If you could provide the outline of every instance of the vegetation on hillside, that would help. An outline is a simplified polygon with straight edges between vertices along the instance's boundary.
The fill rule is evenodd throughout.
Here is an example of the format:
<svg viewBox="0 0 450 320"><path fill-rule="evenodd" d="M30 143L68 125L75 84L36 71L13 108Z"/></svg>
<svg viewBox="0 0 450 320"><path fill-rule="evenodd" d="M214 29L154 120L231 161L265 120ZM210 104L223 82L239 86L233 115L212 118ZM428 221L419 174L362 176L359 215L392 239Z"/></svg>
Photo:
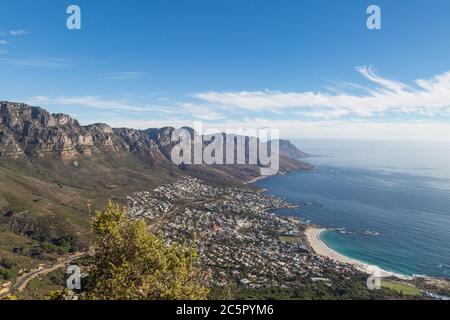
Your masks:
<svg viewBox="0 0 450 320"><path fill-rule="evenodd" d="M104 211L97 211L93 226L94 231L97 236L96 249L92 267L89 273L89 291L85 294L86 299L116 300L193 299L203 299L207 297L208 291L203 284L200 270L197 268L198 256L194 249L174 244L169 245L148 232L145 222L138 220L129 220L124 209L110 203Z"/></svg>
<svg viewBox="0 0 450 320"><path fill-rule="evenodd" d="M414 286L409 284L392 281L389 281L383 280L381 284L383 288L387 288L395 291L403 295L417 296L421 296L422 295L420 290Z"/></svg>
<svg viewBox="0 0 450 320"><path fill-rule="evenodd" d="M255 289L245 288L236 283L229 283L228 287L215 286L204 277L204 272L199 265L199 256L193 248L173 243L169 244L160 238L150 233L144 221L132 219L128 216L125 208L109 203L106 209L97 211L92 223L92 228L96 239L94 255L81 258L76 262L82 269L86 276L82 282L82 290L73 292L65 288L66 273L62 270L57 270L47 275L32 280L25 291L20 294L19 299L40 299L61 300L74 298L92 300L164 300L231 299L254 300L319 300L338 299L355 300L378 299L404 299L411 298L420 299L420 295L411 295L407 287L391 286L384 280L382 290L369 290L366 286L366 275L360 274L349 276L330 269L325 271L321 279L305 279L304 283L294 288L263 288ZM9 259L3 257L0 261L0 274L5 278L13 278L17 265ZM70 237L61 239L60 246L65 247L74 240ZM295 240L287 237L285 241Z"/></svg>
<svg viewBox="0 0 450 320"><path fill-rule="evenodd" d="M296 288L271 288L249 289L243 289L239 291L237 298L244 300L358 300L401 299L405 298L402 293L397 292L388 288L383 288L379 290L369 290L366 285L366 280L367 276L363 274L348 278L335 272L325 275L333 282L314 281L307 280L303 285Z"/></svg>
<svg viewBox="0 0 450 320"><path fill-rule="evenodd" d="M5 257L1 257L3 258L0 258L0 279L7 280L13 280L17 275L18 271L18 267L16 263Z"/></svg>

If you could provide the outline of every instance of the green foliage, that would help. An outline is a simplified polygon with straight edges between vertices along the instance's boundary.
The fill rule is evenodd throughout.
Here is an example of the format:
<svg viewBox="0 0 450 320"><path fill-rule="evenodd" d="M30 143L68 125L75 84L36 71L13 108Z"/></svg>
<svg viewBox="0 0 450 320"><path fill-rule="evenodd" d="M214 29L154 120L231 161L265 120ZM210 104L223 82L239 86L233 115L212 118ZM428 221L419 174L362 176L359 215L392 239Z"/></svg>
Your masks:
<svg viewBox="0 0 450 320"><path fill-rule="evenodd" d="M389 289L373 290L367 289L364 275L350 278L346 278L340 275L331 276L329 273L330 282L324 282L320 281L314 282L307 279L303 285L296 288L272 288L250 289L241 289L238 293L237 298L243 300L365 300L388 299L402 299L402 295Z"/></svg>
<svg viewBox="0 0 450 320"><path fill-rule="evenodd" d="M79 241L78 237L74 235L69 234L56 239L53 239L52 243L56 246L63 249L64 251L73 253L79 250Z"/></svg>
<svg viewBox="0 0 450 320"><path fill-rule="evenodd" d="M66 280L67 276L65 268L61 268L45 274L43 274L38 276L30 280L25 288L21 291L17 293L19 300L39 300L48 299L49 292L53 293L66 288Z"/></svg>
<svg viewBox="0 0 450 320"><path fill-rule="evenodd" d="M299 237L291 236L281 236L278 238L282 241L287 242L294 242L294 243L299 241L300 239Z"/></svg>
<svg viewBox="0 0 450 320"><path fill-rule="evenodd" d="M18 273L17 269L15 268L11 269L0 269L0 278L4 279L5 280L12 280L16 278Z"/></svg>
<svg viewBox="0 0 450 320"><path fill-rule="evenodd" d="M12 280L16 278L18 273L18 269L16 264L12 261L6 258L1 258L0 261L0 279L7 280Z"/></svg>
<svg viewBox="0 0 450 320"><path fill-rule="evenodd" d="M79 242L77 237L73 235L66 235L64 236L46 241L40 242L39 245L41 252L50 253L57 253L61 255L75 252L79 250Z"/></svg>
<svg viewBox="0 0 450 320"><path fill-rule="evenodd" d="M16 265L14 262L7 258L0 258L0 267L2 267L6 269L11 269L17 266Z"/></svg>
<svg viewBox="0 0 450 320"><path fill-rule="evenodd" d="M93 267L89 274L90 289L86 295L86 299L105 300L147 300L164 299L173 300L186 299L191 300L207 298L208 291L202 284L200 272L196 266L198 262L198 255L193 249L174 244L170 245L165 244L162 240L148 232L145 222L138 220L130 220L126 215L126 211L117 206L110 203L105 211L97 211L93 226L94 231L98 238L94 260Z"/></svg>
<svg viewBox="0 0 450 320"><path fill-rule="evenodd" d="M414 286L409 284L390 281L383 280L381 284L383 288L388 288L393 290L403 295L420 296L422 295L420 290Z"/></svg>
<svg viewBox="0 0 450 320"><path fill-rule="evenodd" d="M44 296L44 300L49 300L56 301L65 300L65 297L69 294L69 290L67 289L64 289L60 290L55 290L51 291Z"/></svg>

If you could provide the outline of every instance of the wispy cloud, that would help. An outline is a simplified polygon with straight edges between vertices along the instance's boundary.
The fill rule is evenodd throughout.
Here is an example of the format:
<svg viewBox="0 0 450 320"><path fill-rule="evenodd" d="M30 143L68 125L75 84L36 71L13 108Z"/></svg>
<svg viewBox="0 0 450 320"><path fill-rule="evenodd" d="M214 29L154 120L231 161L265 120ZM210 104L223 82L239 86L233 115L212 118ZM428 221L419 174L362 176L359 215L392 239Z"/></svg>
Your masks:
<svg viewBox="0 0 450 320"><path fill-rule="evenodd" d="M30 33L30 32L23 30L12 30L8 32L10 33L9 34L13 36L20 36L25 35Z"/></svg>
<svg viewBox="0 0 450 320"><path fill-rule="evenodd" d="M0 58L0 63L19 66L32 67L56 68L61 68L70 66L70 61L65 59L57 58Z"/></svg>
<svg viewBox="0 0 450 320"><path fill-rule="evenodd" d="M398 122L392 121L381 122L361 119L348 121L340 120L323 120L319 121L297 120L279 120L259 118L249 119L222 121L205 123L203 127L218 129L223 131L227 129L234 130L245 128L275 128L280 130L280 135L284 137L303 139L331 139L360 140L380 139L381 140L435 140L450 141L450 123L443 121L427 121L423 120Z"/></svg>
<svg viewBox="0 0 450 320"><path fill-rule="evenodd" d="M145 77L145 73L139 72L112 72L108 73L100 74L99 77L104 80L113 81L119 81L134 80L141 79Z"/></svg>
<svg viewBox="0 0 450 320"><path fill-rule="evenodd" d="M112 118L101 119L100 122L104 122L111 126L115 128L131 128L145 130L151 128L160 128L169 126L179 128L186 126L191 126L194 124L184 120L180 120L174 119L170 120L152 119L127 119L119 117L110 117ZM85 124L96 122L98 122L98 119L93 119L93 120L85 122Z"/></svg>
<svg viewBox="0 0 450 320"><path fill-rule="evenodd" d="M71 97L57 96L59 97L49 96L37 96L26 99L26 103L34 105L45 106L53 105L64 106L79 106L98 109L103 109L121 111L146 111L147 109L135 105L125 100L117 100L103 99L98 97L92 96Z"/></svg>
<svg viewBox="0 0 450 320"><path fill-rule="evenodd" d="M208 92L195 94L194 97L206 103L255 112L261 111L268 112L293 111L300 115L308 115L314 117L340 117L345 116L368 117L382 114L386 112L427 115L450 114L450 72L437 75L429 79L418 79L411 86L398 81L385 78L379 75L370 67L357 67L357 71L368 80L373 83L373 86L367 87L360 85L353 85L367 92L359 95L346 92L345 88L337 92L291 92L269 91L249 92L245 91L237 92Z"/></svg>
<svg viewBox="0 0 450 320"><path fill-rule="evenodd" d="M7 41L0 39L0 45L6 45L7 43Z"/></svg>
<svg viewBox="0 0 450 320"><path fill-rule="evenodd" d="M220 113L213 108L209 106L205 105L200 105L189 103L183 103L176 109L180 110L177 112L182 115L189 115L197 119L203 120L206 121L210 121L223 119L226 117L221 113Z"/></svg>
<svg viewBox="0 0 450 320"><path fill-rule="evenodd" d="M280 130L280 136L295 139L372 140L372 139L385 140L401 140L450 141L450 123L446 122L417 121L405 122L380 122L363 120L355 121L330 120L322 121L281 120L264 119L244 119L240 120L235 120L211 122L207 122L203 123L204 129L224 132L225 130L236 131L246 128L275 128ZM125 127L138 129L159 128L169 126L180 128L184 126L194 126L194 120L189 121L177 119L158 119L141 117L140 119L131 119L117 116L108 118L96 119L86 122L105 122L114 127Z"/></svg>
<svg viewBox="0 0 450 320"><path fill-rule="evenodd" d="M45 107L50 106L78 106L96 109L100 109L114 111L131 112L138 112L140 117L144 117L146 113L162 119L177 119L181 121L186 121L186 119L194 119L206 121L212 121L225 119L225 116L205 105L196 105L189 103L173 102L167 105L145 104L142 105L134 103L127 99L107 99L96 96L36 96L24 99L24 101L31 105L41 106ZM128 116L124 112L123 116Z"/></svg>
<svg viewBox="0 0 450 320"><path fill-rule="evenodd" d="M213 107L206 105L189 103L177 102L171 102L170 105L163 105L148 104L144 106L148 109L147 110L152 112L155 114L166 117L168 116L172 119L189 119L193 118L198 120L209 121L220 120L226 118L224 114L218 111Z"/></svg>

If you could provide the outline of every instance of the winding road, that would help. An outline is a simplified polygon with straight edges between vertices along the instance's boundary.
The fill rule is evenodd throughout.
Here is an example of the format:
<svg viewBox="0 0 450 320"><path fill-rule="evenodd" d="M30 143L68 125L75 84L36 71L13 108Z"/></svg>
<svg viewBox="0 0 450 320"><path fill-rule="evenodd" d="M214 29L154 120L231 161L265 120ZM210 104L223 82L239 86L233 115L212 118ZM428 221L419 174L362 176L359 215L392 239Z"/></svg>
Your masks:
<svg viewBox="0 0 450 320"><path fill-rule="evenodd" d="M45 275L49 273L64 267L71 262L78 259L83 256L88 255L93 253L93 250L88 252L79 252L71 255L58 261L56 264L36 270L30 272L22 275L17 279L15 284L7 291L1 294L0 295L0 301L4 297L15 292L21 292L25 289L29 282L38 276Z"/></svg>

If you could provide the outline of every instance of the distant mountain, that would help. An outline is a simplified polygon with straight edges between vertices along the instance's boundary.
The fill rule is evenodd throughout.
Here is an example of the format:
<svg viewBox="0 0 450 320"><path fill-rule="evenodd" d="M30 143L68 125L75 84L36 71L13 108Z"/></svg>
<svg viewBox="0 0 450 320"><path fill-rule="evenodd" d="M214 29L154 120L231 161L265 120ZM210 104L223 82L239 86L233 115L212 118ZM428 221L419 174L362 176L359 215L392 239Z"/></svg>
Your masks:
<svg viewBox="0 0 450 320"><path fill-rule="evenodd" d="M85 126L81 126L78 121L65 114L51 114L42 108L34 107L19 103L0 102L0 159L6 160L19 159L31 160L42 159L46 157L58 157L62 161L93 159L107 155L111 158L125 155L134 157L155 170L167 170L176 171L180 169L173 165L170 159L171 151L175 144L170 139L175 129L170 127L155 129L139 130L124 128L114 129L106 124L96 124ZM309 165L295 160L306 154L299 150L287 140L280 140L280 168L281 172L302 169L310 169ZM245 181L257 177L259 167L250 165L232 165L221 171L221 166L214 166L214 170L210 174L222 172L221 178L234 179ZM208 167L201 169L208 171ZM187 128L192 133L193 129Z"/></svg>
<svg viewBox="0 0 450 320"><path fill-rule="evenodd" d="M310 155L297 148L297 147L288 140L278 140L279 142L279 150L280 154L288 157L294 159L299 159L303 158L310 157Z"/></svg>
<svg viewBox="0 0 450 320"><path fill-rule="evenodd" d="M78 121L67 115L50 113L40 107L31 107L23 103L0 102L0 256L11 254L6 243L17 243L16 253L21 257L21 264L26 266L28 261L51 258L53 251L49 249L35 248L36 242L29 242L30 238L41 243L53 242L69 234L77 234L81 240L89 237L89 211L103 206L110 199L117 203L126 204L126 196L134 192L147 190L158 185L172 182L182 176L191 175L212 184L225 185L235 185L250 188L242 183L257 178L260 174L260 167L256 165L174 165L170 159L171 152L174 144L171 140L172 133L175 129L170 127L144 130L122 128L114 129L105 124L95 124L82 127ZM311 169L310 165L294 159L283 153L280 157L280 172Z"/></svg>

